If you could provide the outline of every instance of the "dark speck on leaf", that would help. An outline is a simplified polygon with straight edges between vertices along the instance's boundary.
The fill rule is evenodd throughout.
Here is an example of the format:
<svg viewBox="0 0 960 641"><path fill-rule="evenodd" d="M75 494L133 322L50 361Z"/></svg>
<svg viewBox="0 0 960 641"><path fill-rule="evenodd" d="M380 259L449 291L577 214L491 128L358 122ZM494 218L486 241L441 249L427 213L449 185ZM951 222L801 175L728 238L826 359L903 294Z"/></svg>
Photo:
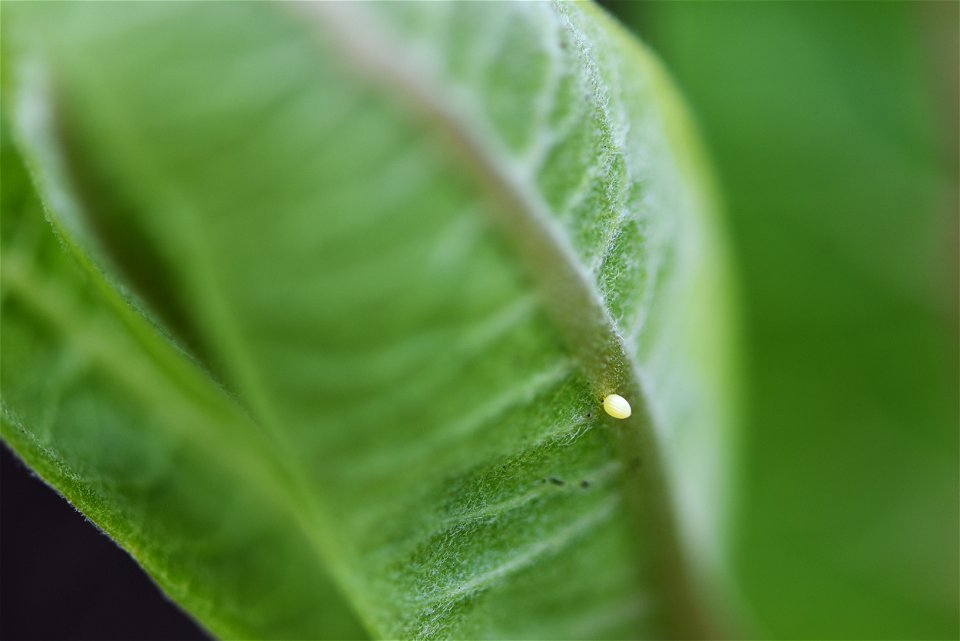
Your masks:
<svg viewBox="0 0 960 641"><path fill-rule="evenodd" d="M590 484L589 481L585 480L582 480L580 484L581 488L585 488L584 489L588 488Z"/></svg>
<svg viewBox="0 0 960 641"><path fill-rule="evenodd" d="M561 486L565 484L564 481L556 477L551 476L549 479L550 482L555 485Z"/></svg>

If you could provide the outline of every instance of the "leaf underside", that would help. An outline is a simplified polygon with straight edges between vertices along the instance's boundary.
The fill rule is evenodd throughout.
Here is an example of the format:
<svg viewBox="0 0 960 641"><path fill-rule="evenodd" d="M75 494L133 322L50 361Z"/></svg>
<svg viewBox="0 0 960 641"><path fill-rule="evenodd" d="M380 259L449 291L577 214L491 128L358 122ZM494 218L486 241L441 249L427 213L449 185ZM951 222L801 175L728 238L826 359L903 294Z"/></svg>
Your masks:
<svg viewBox="0 0 960 641"><path fill-rule="evenodd" d="M217 635L230 638L397 637L627 638L692 634L700 625L695 582L708 582L723 544L727 404L725 279L697 157L678 104L653 60L590 5L488 4L56 3L3 5L3 86L12 132L3 131L2 375L4 440L46 480L134 556L168 594ZM602 414L598 399L615 390L630 398L635 417L618 422Z"/></svg>

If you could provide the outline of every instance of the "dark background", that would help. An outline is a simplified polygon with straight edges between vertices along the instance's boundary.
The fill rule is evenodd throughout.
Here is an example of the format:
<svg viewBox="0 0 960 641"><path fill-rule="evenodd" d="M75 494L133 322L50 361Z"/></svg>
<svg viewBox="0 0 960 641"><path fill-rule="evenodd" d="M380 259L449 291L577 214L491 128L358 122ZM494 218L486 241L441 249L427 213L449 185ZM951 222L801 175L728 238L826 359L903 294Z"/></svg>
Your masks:
<svg viewBox="0 0 960 641"><path fill-rule="evenodd" d="M124 640L188 640L208 638L193 621L163 595L131 557L34 475L4 446L0 446L0 639Z"/></svg>

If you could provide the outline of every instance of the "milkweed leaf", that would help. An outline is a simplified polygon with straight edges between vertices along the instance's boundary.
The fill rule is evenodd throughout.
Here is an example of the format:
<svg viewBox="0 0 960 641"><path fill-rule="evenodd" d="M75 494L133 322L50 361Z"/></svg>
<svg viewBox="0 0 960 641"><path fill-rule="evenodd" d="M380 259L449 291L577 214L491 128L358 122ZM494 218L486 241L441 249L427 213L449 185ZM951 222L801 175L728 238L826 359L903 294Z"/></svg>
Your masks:
<svg viewBox="0 0 960 641"><path fill-rule="evenodd" d="M683 111L655 60L597 8L573 4L300 4L202 3L14 4L4 12L4 90L18 151L4 144L5 164L24 158L33 188L3 212L3 435L12 448L46 480L132 554L168 594L218 636L306 638L366 634L389 637L659 637L703 634L725 535L730 401L728 289L710 196ZM618 422L602 413L601 399L615 391L634 406L631 418Z"/></svg>

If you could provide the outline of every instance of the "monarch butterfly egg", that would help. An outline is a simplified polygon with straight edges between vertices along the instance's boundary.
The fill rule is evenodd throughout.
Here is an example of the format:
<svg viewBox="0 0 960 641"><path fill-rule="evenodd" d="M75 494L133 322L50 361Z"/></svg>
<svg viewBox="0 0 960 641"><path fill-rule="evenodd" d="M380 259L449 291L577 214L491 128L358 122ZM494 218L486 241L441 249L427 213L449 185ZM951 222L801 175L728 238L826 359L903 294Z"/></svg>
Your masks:
<svg viewBox="0 0 960 641"><path fill-rule="evenodd" d="M603 400L603 408L606 413L612 417L618 419L625 419L630 417L632 413L632 409L628 401L618 394L608 394Z"/></svg>

